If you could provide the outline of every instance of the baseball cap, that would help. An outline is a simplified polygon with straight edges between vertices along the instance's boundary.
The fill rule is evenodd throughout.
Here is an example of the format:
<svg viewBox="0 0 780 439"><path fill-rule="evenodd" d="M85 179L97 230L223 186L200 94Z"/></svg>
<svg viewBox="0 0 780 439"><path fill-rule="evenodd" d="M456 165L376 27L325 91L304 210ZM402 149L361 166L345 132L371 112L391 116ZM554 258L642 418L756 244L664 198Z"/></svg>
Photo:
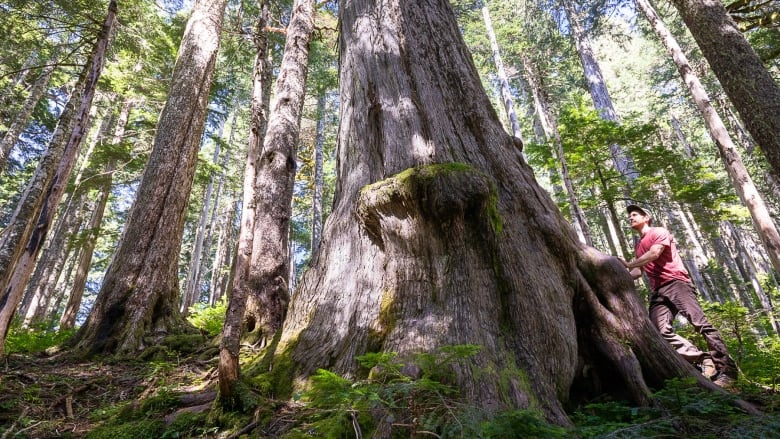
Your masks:
<svg viewBox="0 0 780 439"><path fill-rule="evenodd" d="M654 216L652 212L648 207L642 206L638 204L628 204L626 207L626 211L629 213L636 211L640 213L645 216L648 216L651 220L655 217Z"/></svg>

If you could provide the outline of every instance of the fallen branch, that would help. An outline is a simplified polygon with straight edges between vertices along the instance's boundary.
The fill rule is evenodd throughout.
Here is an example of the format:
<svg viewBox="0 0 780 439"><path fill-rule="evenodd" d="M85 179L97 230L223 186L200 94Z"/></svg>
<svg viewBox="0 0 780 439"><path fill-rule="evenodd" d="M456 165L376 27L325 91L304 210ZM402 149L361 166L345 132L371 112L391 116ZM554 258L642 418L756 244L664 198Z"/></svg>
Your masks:
<svg viewBox="0 0 780 439"><path fill-rule="evenodd" d="M250 432L255 429L258 425L260 421L254 421L249 424L229 437L228 439L237 439L241 436Z"/></svg>
<svg viewBox="0 0 780 439"><path fill-rule="evenodd" d="M16 426L26 415L29 410L29 407L24 407L18 419L4 432L2 436L0 436L0 439L5 439L9 436Z"/></svg>

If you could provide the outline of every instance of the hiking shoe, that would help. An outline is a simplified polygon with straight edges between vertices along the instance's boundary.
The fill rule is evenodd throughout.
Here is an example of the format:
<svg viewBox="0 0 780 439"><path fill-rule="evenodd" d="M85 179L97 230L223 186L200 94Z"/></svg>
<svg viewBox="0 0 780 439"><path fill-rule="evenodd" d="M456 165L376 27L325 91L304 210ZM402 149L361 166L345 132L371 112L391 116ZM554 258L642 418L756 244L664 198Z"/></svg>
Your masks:
<svg viewBox="0 0 780 439"><path fill-rule="evenodd" d="M702 361L700 365L701 372L704 377L711 379L717 374L717 370L714 363L712 359L708 358Z"/></svg>

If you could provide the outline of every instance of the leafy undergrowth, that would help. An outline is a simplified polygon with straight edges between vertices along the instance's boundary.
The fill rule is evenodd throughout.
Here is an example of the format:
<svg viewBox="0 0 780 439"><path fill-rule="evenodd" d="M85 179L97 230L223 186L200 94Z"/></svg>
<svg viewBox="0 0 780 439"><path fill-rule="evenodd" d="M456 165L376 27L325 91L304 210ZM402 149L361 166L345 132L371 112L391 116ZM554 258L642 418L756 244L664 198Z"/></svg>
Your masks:
<svg viewBox="0 0 780 439"><path fill-rule="evenodd" d="M288 402L265 398L258 389L246 388L247 413L226 412L214 405L217 359L213 346L204 339L200 351L184 354L171 348L171 344L139 358L81 362L63 357L47 357L17 353L6 356L0 367L0 439L13 438L156 438L336 438L377 437L505 438L520 437L551 438L635 438L688 437L693 438L780 437L780 398L769 390L742 384L738 394L767 413L760 417L745 415L730 402L731 396L701 391L686 380L673 381L656 394L657 408L635 408L612 400L583 406L571 415L577 426L568 430L547 424L533 411L515 410L488 418L483 411L461 400L442 374L427 374L426 369L442 371L442 363L474 354L451 349L442 355L417 359L421 364L429 363L418 379L401 374L401 363L391 354L361 357L361 362L374 371L369 378L353 382L324 370L313 376L311 389Z"/></svg>

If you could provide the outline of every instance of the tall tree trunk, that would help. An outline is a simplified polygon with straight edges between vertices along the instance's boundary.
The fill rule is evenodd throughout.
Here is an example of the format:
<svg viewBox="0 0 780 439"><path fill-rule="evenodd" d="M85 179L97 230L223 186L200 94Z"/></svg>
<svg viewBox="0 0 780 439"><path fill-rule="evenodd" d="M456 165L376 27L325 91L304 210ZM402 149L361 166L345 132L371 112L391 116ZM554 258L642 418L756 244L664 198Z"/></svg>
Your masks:
<svg viewBox="0 0 780 439"><path fill-rule="evenodd" d="M780 88L728 13L720 0L672 0L724 90L739 114L753 138L760 146L776 177L780 177L780 106Z"/></svg>
<svg viewBox="0 0 780 439"><path fill-rule="evenodd" d="M683 147L684 152L685 151L688 158L691 158L695 156L695 153L682 130L680 123L676 116L672 113L671 119L671 123L675 134L678 139Z"/></svg>
<svg viewBox="0 0 780 439"><path fill-rule="evenodd" d="M213 225L213 221L209 224L209 215L212 209L211 201L214 188L214 176L210 176L204 196L204 201L196 233L195 245L192 251L192 256L190 262L190 266L182 300L180 311L186 317L189 313L189 308L199 301L201 292L201 284L203 260L208 260L209 247L203 245L206 238L208 228ZM224 119L219 127L217 136L220 140L215 142L215 148L212 161L215 165L219 159L220 146L224 125ZM216 211L218 199L214 202L214 209Z"/></svg>
<svg viewBox="0 0 780 439"><path fill-rule="evenodd" d="M304 99L308 69L309 45L314 27L314 0L296 0L293 5L292 17L288 28L284 53L275 90L275 102L270 112L267 131L259 159L254 184L255 204L254 236L248 269L245 286L254 297L259 308L254 311L259 318L254 322L267 340L280 328L286 314L289 295L287 282L289 270L288 239L300 122ZM233 406L240 406L240 399L236 392L239 369L238 364L239 344L247 290L235 287L229 302L220 350L219 375L220 396L223 403Z"/></svg>
<svg viewBox="0 0 780 439"><path fill-rule="evenodd" d="M246 306L247 298L254 286L251 282L251 264L255 226L257 202L255 192L255 185L260 165L260 159L268 122L267 91L266 83L271 77L270 71L271 65L267 61L268 42L266 26L268 25L269 13L267 1L261 1L260 6L261 12L256 22L253 36L256 52L252 78L253 82L251 108L250 130L247 149L247 156L243 184L243 198L237 246L233 266L232 284L229 290L227 310L220 343L219 369L219 385L220 401L227 406L240 405L240 397L236 388L240 375L239 360L241 332L255 330L256 316L246 316Z"/></svg>
<svg viewBox="0 0 780 439"><path fill-rule="evenodd" d="M585 214L581 207L569 172L557 123L550 107L549 99L545 89L543 77L526 54L522 58L523 65L542 128L545 134L546 139L553 141L553 154L560 167L561 177L564 183L575 227L581 235L581 240L586 244L592 247L593 241Z"/></svg>
<svg viewBox="0 0 780 439"><path fill-rule="evenodd" d="M91 210L90 203L87 196L89 190L84 190L80 186L84 172L89 165L89 161L95 148L105 137L112 123L113 116L109 113L103 117L98 129L93 132L86 151L82 154L81 163L72 183L73 190L69 193L59 209L53 232L48 238L40 258L36 264L34 272L27 286L26 292L18 312L24 317L23 325L27 326L35 320L35 316L40 316L39 304L45 303L52 294L61 276L68 257L72 254L75 238L85 221L84 216L86 212ZM97 113L97 106L93 106L90 111L89 118L93 121Z"/></svg>
<svg viewBox="0 0 780 439"><path fill-rule="evenodd" d="M221 168L214 201L214 205L204 241L204 247L206 255L210 255L214 235L219 233L219 224L222 220L221 213L221 205L227 169L229 165L230 154L224 154L222 159ZM211 278L208 282L208 287L209 295L206 302L213 307L215 302L214 297L214 277L218 275L217 269L221 266L218 262L219 257L219 246L214 250L214 256L211 260L212 264ZM227 143L232 147L235 143L235 135L238 116L238 111L234 109ZM208 270L209 257L205 257L201 259L201 265L196 283L200 284Z"/></svg>
<svg viewBox="0 0 780 439"><path fill-rule="evenodd" d="M745 280L750 283L758 299L761 306L769 321L770 326L775 333L780 336L780 326L774 315L774 308L770 298L764 290L758 278L757 272L754 261L745 246L738 229L730 221L726 223L732 242L734 242L736 251L742 263L741 265L745 272Z"/></svg>
<svg viewBox="0 0 780 439"><path fill-rule="evenodd" d="M619 392L636 403L650 404L649 383L660 386L666 378L698 375L660 337L650 322L625 269L618 261L581 244L550 198L538 184L493 110L446 0L352 0L339 3L341 123L338 138L338 181L333 212L326 222L320 253L296 290L276 351L276 366L287 365L277 378L287 385L322 368L354 376L362 374L354 357L369 352L397 352L411 373L415 367L411 354L448 345L477 344L481 352L462 364L452 364L454 383L469 402L491 411L533 407L555 423L570 425L564 406L572 399L587 397L588 391L576 392L574 385L588 382L578 365L586 365L591 373L617 385L604 391ZM713 384L698 376L700 385L714 390Z"/></svg>
<svg viewBox="0 0 780 439"><path fill-rule="evenodd" d="M756 230L762 241L776 272L780 273L780 234L763 200L746 169L736 148L722 120L710 103L710 99L699 80L693 71L684 53L650 4L648 0L636 0L637 4L651 24L655 31L670 54L683 80L688 86L694 101L701 113L711 136L717 147L732 184L740 199L750 212ZM780 93L776 108L780 113ZM780 114L777 121L780 122Z"/></svg>
<svg viewBox="0 0 780 439"><path fill-rule="evenodd" d="M102 183L98 191L97 199L91 212L90 219L84 231L84 241L80 247L73 284L69 294L69 298L63 313L60 317L60 329L69 329L73 327L83 296L83 292L86 285L90 265L98 237L103 216L110 194L111 180L110 176L113 172L113 164L109 162L106 166L106 182Z"/></svg>
<svg viewBox="0 0 780 439"><path fill-rule="evenodd" d="M108 12L92 52L79 81L81 91L72 96L64 112L73 113L74 124L67 134L63 132L66 127L58 127L52 139L49 149L42 159L18 206L13 219L0 238L0 354L2 353L6 335L13 315L20 300L25 285L28 281L66 186L89 119L89 112L103 65L116 14L116 0L109 2Z"/></svg>
<svg viewBox="0 0 780 439"><path fill-rule="evenodd" d="M482 14L490 44L501 92L502 100L510 125L511 130L517 147L522 151L523 145L522 136L517 116L514 107L514 100L510 89L509 82L504 67L495 33L493 28L489 10L487 0L482 0Z"/></svg>
<svg viewBox="0 0 780 439"><path fill-rule="evenodd" d="M701 266L706 266L709 259L704 248L701 243L685 213L682 206L675 204L676 210L669 209L667 216L680 226L674 228L677 230L684 231L683 239L686 244L683 250L685 255L689 262L688 267L693 281L701 295L708 301L713 301L715 300L708 286L704 277L698 268Z"/></svg>
<svg viewBox="0 0 780 439"><path fill-rule="evenodd" d="M210 305L215 305L227 292L231 278L230 274L232 270L232 256L234 253L231 243L235 241L235 232L233 224L237 214L236 203L232 202L228 206L229 213L226 218L220 216L219 232L216 253L212 269L212 274L210 290L211 292L209 300Z"/></svg>
<svg viewBox="0 0 780 439"><path fill-rule="evenodd" d="M71 258L79 253L78 245L74 243L80 231L87 221L85 217L91 210L93 203L84 196L79 196L76 201L79 205L71 211L72 217L65 220L64 236L52 241L52 244L60 243L61 247L52 247L53 255L50 268L51 270L41 287L27 292L32 294L31 302L23 314L23 326L30 326L44 321L47 317L46 311L53 296L65 294L65 290L57 288L60 282L66 282L68 278L65 272L66 265Z"/></svg>
<svg viewBox="0 0 780 439"><path fill-rule="evenodd" d="M80 258L82 252L80 248L74 247L72 254L68 261L66 266L57 282L56 289L61 292L68 291L72 288L73 273L76 268L77 262ZM52 320L57 320L59 311L58 307L50 307L48 306L40 311L48 315L49 315ZM61 293L56 295L55 303L60 303L63 301L65 294Z"/></svg>
<svg viewBox="0 0 780 439"><path fill-rule="evenodd" d="M177 271L186 207L193 181L197 155L202 137L209 92L213 75L226 0L197 0L194 5L182 38L167 100L160 116L151 153L119 245L106 274L100 291L87 320L70 343L80 352L89 355L101 352L112 353L133 353L146 347L145 336L177 332L185 328L185 322L178 310L179 289Z"/></svg>
<svg viewBox="0 0 780 439"><path fill-rule="evenodd" d="M87 202L82 193L74 199L64 205L46 247L36 265L35 270L28 284L22 301L17 311L24 318L23 325L28 325L37 308L41 298L49 295L55 288L65 266L66 261L73 249L73 240L82 225L81 210Z"/></svg>
<svg viewBox="0 0 780 439"><path fill-rule="evenodd" d="M36 80L31 89L28 96L20 109L15 116L8 130L0 141L0 173L2 173L6 167L8 158L13 147L26 126L35 107L45 92L55 68L54 62L43 69L40 75Z"/></svg>
<svg viewBox="0 0 780 439"><path fill-rule="evenodd" d="M74 325L81 305L91 263L103 218L112 187L115 164L112 159L106 164L97 190L98 192L96 204L89 221L87 236L82 244L72 288L68 297L68 301L60 318L60 329L71 329ZM111 143L115 145L119 144L124 136L130 113L135 102L132 98L127 98L124 102L116 123Z"/></svg>
<svg viewBox="0 0 780 439"><path fill-rule="evenodd" d="M323 151L325 138L325 127L327 94L323 93L318 97L317 110L317 119L316 135L314 151L314 184L312 200L311 235L311 257L314 258L318 250L321 239L323 215L324 163Z"/></svg>
<svg viewBox="0 0 780 439"><path fill-rule="evenodd" d="M246 164L243 183L243 198L237 247L232 268L233 273L230 277L229 301L234 304L229 306L222 342L228 346L233 346L243 333L256 331L258 317L245 308L251 289L251 262L256 216L256 203L255 186L261 153L267 128L272 77L270 56L268 54L267 28L269 16L269 6L265 0L260 4L261 13L257 20L253 37L257 53L255 59L253 74L252 106ZM238 324L243 324L244 328L232 328ZM237 361L237 350L233 358ZM238 317L238 311L244 314ZM220 362L228 361L225 357Z"/></svg>
<svg viewBox="0 0 780 439"><path fill-rule="evenodd" d="M577 11L575 2L564 0L562 4L566 13L576 48L582 64L587 84L595 107L602 119L618 123L619 119L615 110L599 65L594 54L589 37L580 22L580 17ZM621 175L629 181L633 181L639 176L632 159L616 144L611 144L609 148L615 168Z"/></svg>
<svg viewBox="0 0 780 439"><path fill-rule="evenodd" d="M38 53L33 50L27 57L14 77L0 92L0 122L4 121L6 116L5 112L12 103L16 89L25 81L32 67L37 63ZM0 58L0 63L5 64L5 58Z"/></svg>

